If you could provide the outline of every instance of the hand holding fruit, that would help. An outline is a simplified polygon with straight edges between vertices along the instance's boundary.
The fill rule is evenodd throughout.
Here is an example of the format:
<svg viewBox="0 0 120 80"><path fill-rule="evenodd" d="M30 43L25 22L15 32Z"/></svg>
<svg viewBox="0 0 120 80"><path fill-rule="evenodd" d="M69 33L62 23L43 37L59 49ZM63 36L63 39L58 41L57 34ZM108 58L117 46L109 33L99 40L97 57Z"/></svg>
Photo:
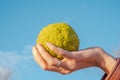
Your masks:
<svg viewBox="0 0 120 80"><path fill-rule="evenodd" d="M76 35L77 34L74 34L74 38L77 40L74 46L73 44L72 46L73 42L71 45L71 40L74 42L75 42L74 39L73 40L71 35L75 32L73 32L70 36L71 36L71 39L68 40L68 43L64 45L68 45L70 43L69 47L71 48L67 49L66 50L67 46L66 47L60 46L55 43L56 41L56 40L55 41L53 37L49 44L49 42L50 38L47 39L46 37L42 39L44 44L42 44L40 40L43 38L39 38L37 42L37 45L33 47L33 55L35 60L42 68L43 69L47 70L52 71L58 72L63 74L67 74L80 69L95 66L93 67L98 67L105 71L108 75L112 70L113 68L116 63L115 59L111 56L106 53L102 48L97 47L93 47L82 50L76 51L78 50L68 50L72 48L78 49L78 45L79 41ZM65 41L61 41L60 45L61 44L62 44L64 43L61 43ZM51 35L47 36L48 37ZM50 53L53 52L52 54ZM61 40L63 39L59 39ZM53 41L53 44L52 42ZM55 40L56 38L57 39L56 37Z"/></svg>
<svg viewBox="0 0 120 80"><path fill-rule="evenodd" d="M63 74L67 74L77 70L80 69L93 66L97 66L98 62L94 59L98 58L96 59L100 58L96 56L98 55L96 50L94 50L98 48L92 48L84 50L78 51L68 51L61 48L55 46L50 43L47 43L47 46L58 55L62 56L63 57L65 58L61 60L60 60L50 55L44 48L42 45L38 44L38 45L33 47L33 54L36 61L42 68L42 69L52 71L58 72ZM60 61L60 65L59 62L59 60ZM59 64L59 67L58 65Z"/></svg>

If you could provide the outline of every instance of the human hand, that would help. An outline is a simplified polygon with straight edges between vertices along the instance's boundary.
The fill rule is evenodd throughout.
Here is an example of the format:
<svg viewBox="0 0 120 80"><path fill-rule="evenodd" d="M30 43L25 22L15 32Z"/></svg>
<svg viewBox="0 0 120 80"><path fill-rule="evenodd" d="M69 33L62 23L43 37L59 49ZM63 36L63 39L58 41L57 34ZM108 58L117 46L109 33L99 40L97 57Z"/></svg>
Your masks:
<svg viewBox="0 0 120 80"><path fill-rule="evenodd" d="M65 58L61 60L56 59L58 58L53 57L46 51L42 45L38 44L37 45L33 47L33 55L35 60L38 64L39 65L40 65L42 69L52 71L58 72L62 74L67 74L80 69L84 68L91 67L93 66L102 68L104 71L108 72L108 68L107 70L106 66L103 65L105 61L104 61L103 57L104 58L103 56L105 55L105 56L107 55L108 56L104 50L101 50L103 49L97 47L93 47L78 51L68 51L61 48L57 47L54 45L50 43L45 44L53 51L58 55L62 56L63 57Z"/></svg>

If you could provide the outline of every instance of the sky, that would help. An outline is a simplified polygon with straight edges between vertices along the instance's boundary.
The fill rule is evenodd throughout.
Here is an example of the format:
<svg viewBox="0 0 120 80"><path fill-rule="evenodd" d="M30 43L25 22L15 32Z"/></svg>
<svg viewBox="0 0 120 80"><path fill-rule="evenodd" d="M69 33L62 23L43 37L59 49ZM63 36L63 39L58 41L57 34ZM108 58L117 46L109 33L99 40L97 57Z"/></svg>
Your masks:
<svg viewBox="0 0 120 80"><path fill-rule="evenodd" d="M89 80L87 79L94 80L100 80L104 73L101 69L95 67L79 70L70 74L66 75L62 75L58 73L42 70L36 63L33 58L32 53L32 48L36 43L36 39L38 34L43 27L49 24L59 22L65 22L69 24L75 30L79 37L80 41L80 45L79 49L82 49L94 46L98 46L103 48L107 53L115 57L119 57L120 55L120 4L120 0L0 0L0 80Z"/></svg>

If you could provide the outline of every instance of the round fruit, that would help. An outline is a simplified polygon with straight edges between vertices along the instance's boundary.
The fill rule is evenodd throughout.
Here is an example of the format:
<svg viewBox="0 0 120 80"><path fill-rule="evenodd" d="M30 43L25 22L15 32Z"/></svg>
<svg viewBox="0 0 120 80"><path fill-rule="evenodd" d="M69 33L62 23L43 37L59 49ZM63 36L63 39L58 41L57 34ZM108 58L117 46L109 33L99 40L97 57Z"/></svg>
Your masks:
<svg viewBox="0 0 120 80"><path fill-rule="evenodd" d="M62 59L64 58L58 55L52 51L46 46L46 42L49 42L53 44L58 47L62 48L69 51L74 51L78 50L79 46L79 39L76 33L72 28L71 26L65 23L53 23L55 24L50 24L43 28L40 32L36 41L37 45L38 43L42 45L43 45L44 48L53 56L61 60Z"/></svg>

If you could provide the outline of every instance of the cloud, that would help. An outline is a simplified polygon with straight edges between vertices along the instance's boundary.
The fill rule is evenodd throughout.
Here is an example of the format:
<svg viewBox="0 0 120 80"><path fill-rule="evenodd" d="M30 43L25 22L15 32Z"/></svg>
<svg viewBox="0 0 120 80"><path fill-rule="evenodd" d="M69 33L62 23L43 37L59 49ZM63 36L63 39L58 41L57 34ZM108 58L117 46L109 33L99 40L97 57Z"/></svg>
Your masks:
<svg viewBox="0 0 120 80"><path fill-rule="evenodd" d="M10 69L2 67L0 67L0 80L9 80L11 75L12 75L12 71Z"/></svg>
<svg viewBox="0 0 120 80"><path fill-rule="evenodd" d="M10 79L11 77L15 72L14 70L15 66L21 63L26 62L32 59L31 48L32 50L32 45L26 45L21 52L22 53L15 51L0 51L0 80L12 80Z"/></svg>

